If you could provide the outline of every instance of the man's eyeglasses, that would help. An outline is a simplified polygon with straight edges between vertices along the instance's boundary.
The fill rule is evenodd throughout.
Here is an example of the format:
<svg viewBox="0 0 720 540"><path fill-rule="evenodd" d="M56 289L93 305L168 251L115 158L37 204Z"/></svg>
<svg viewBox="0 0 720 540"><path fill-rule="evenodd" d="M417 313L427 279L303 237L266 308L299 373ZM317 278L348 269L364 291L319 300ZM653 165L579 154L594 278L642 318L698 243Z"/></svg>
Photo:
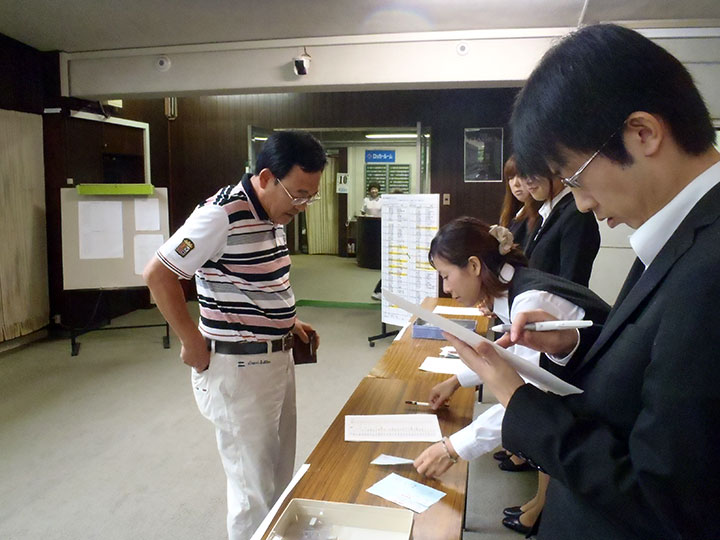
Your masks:
<svg viewBox="0 0 720 540"><path fill-rule="evenodd" d="M581 186L579 178L582 173L599 154L615 135L624 127L625 123L623 122L621 126L611 134L608 138L580 167L575 173L568 177L561 177L560 180L565 187L576 188L580 188Z"/></svg>
<svg viewBox="0 0 720 540"><path fill-rule="evenodd" d="M296 197L291 194L285 187L282 183L280 179L276 178L275 181L280 185L291 200L292 205L297 206L310 205L320 200L320 194L319 192L314 195L310 197Z"/></svg>

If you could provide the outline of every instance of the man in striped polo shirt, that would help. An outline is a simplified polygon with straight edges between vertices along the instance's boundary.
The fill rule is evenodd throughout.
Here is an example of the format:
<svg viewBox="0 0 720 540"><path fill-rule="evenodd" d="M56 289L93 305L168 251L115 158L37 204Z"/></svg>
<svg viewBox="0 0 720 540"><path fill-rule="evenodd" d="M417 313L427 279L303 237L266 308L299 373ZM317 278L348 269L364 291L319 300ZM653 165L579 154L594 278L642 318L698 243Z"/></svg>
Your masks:
<svg viewBox="0 0 720 540"><path fill-rule="evenodd" d="M289 281L290 259L282 227L318 198L319 181L326 162L324 148L307 132L288 131L272 134L258 157L255 175L246 174L238 184L227 186L199 205L187 220L159 250L143 274L159 308L182 343L181 358L191 369L192 386L200 412L215 425L219 451L227 478L228 534L231 540L248 540L291 478L294 466L296 426L294 366L291 351L293 337L307 343L313 327L296 318L294 295ZM190 316L179 279L190 279L195 275L200 309L199 326Z"/></svg>

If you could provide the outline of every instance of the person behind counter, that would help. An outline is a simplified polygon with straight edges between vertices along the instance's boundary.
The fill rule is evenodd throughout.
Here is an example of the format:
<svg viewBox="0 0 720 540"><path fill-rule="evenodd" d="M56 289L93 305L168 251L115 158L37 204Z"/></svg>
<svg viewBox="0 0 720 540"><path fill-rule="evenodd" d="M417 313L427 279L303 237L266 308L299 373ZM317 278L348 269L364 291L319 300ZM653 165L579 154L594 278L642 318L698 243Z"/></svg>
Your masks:
<svg viewBox="0 0 720 540"><path fill-rule="evenodd" d="M375 217L381 217L382 199L379 192L380 190L380 185L374 181L368 184L368 196L364 198L363 205L361 212L364 215Z"/></svg>
<svg viewBox="0 0 720 540"><path fill-rule="evenodd" d="M593 327L581 330L570 330L571 334L596 335L611 308L592 291L563 278L528 268L527 261L508 230L496 225L491 227L476 218L462 217L449 223L440 229L430 245L429 261L437 270L443 282L443 290L463 305L474 306L481 302L492 307L493 311L504 324L512 322L517 314L524 311L541 309L554 314L558 319L571 320L589 319L597 324ZM501 440L500 430L504 411L503 405L495 405L478 417L471 425L443 440L430 446L417 457L414 464L419 473L432 477L440 476L459 458L471 460L497 447ZM475 386L481 382L475 373L469 369L437 385L431 390L429 401L434 411L442 406L460 386ZM541 353L519 345L512 351L538 366ZM549 358L568 373L573 369L573 353L560 357Z"/></svg>

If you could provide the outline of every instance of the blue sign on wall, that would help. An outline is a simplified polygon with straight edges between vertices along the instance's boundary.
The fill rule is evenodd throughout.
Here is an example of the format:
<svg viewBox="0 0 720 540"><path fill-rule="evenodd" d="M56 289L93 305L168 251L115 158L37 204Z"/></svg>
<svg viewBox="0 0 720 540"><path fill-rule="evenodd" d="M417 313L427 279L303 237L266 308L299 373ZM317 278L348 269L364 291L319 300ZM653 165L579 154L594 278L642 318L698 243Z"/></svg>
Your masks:
<svg viewBox="0 0 720 540"><path fill-rule="evenodd" d="M396 154L395 150L365 150L365 163L395 163Z"/></svg>

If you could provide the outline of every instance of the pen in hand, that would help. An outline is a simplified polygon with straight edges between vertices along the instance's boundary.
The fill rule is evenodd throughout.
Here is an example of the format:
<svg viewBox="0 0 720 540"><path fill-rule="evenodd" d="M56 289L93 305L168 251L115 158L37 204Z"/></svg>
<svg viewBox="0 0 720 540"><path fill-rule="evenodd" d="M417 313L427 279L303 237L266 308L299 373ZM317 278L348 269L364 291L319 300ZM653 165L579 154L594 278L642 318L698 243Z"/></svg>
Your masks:
<svg viewBox="0 0 720 540"><path fill-rule="evenodd" d="M430 407L430 403L428 402L419 401L411 400L406 400L405 402L406 404L419 406ZM450 406L446 403L445 402L442 406L446 407Z"/></svg>
<svg viewBox="0 0 720 540"><path fill-rule="evenodd" d="M557 320L555 321L545 321L525 324L524 330L535 331L547 331L573 329L587 328L593 325L593 321L587 320ZM510 332L512 325L510 324L502 324L491 327L492 332Z"/></svg>

